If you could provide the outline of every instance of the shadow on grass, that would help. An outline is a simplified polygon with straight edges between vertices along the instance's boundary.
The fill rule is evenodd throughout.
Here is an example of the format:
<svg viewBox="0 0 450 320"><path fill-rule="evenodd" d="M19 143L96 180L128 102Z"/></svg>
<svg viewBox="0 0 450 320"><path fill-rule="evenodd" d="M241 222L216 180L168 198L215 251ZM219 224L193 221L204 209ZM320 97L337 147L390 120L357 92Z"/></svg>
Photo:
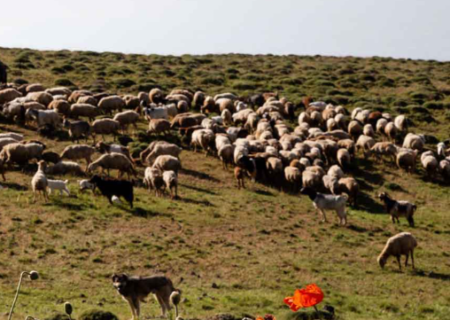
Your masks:
<svg viewBox="0 0 450 320"><path fill-rule="evenodd" d="M364 233L368 231L370 231L366 228L351 224L348 227L348 229L359 233Z"/></svg>
<svg viewBox="0 0 450 320"><path fill-rule="evenodd" d="M76 204L67 202L61 197L52 195L54 196L50 196L50 203L53 205L70 210L77 211L79 211L84 210L88 208L88 206L84 204Z"/></svg>
<svg viewBox="0 0 450 320"><path fill-rule="evenodd" d="M257 194L267 196L273 196L275 195L271 192L266 190L259 189L255 189L254 192ZM294 195L293 193L292 195Z"/></svg>
<svg viewBox="0 0 450 320"><path fill-rule="evenodd" d="M214 207L215 205L210 202L211 201L205 200L198 200L190 198L179 198L178 201L191 204L201 205L212 206Z"/></svg>
<svg viewBox="0 0 450 320"><path fill-rule="evenodd" d="M132 209L130 209L126 207L121 206L119 207L126 211L135 216L143 218L150 218L159 216L161 217L162 216L171 217L171 215L169 214L164 214L152 211L152 210L145 209L140 207L136 207Z"/></svg>
<svg viewBox="0 0 450 320"><path fill-rule="evenodd" d="M368 195L364 193L360 193L358 196L357 203L357 209L360 210L375 214L387 214L385 211L384 206Z"/></svg>
<svg viewBox="0 0 450 320"><path fill-rule="evenodd" d="M213 191L197 187L185 184L179 184L185 188L193 190L200 192L206 193L212 195L217 195L217 193L213 192Z"/></svg>
<svg viewBox="0 0 450 320"><path fill-rule="evenodd" d="M2 182L2 185L7 188L18 191L24 191L29 189L26 187L13 182Z"/></svg>
<svg viewBox="0 0 450 320"><path fill-rule="evenodd" d="M181 168L180 173L194 177L199 179L206 180L214 182L219 182L221 181L205 173L193 170L187 169L182 169Z"/></svg>
<svg viewBox="0 0 450 320"><path fill-rule="evenodd" d="M450 281L450 274L437 273L432 271L430 272L426 272L422 270L418 270L413 273L416 276L434 279L446 281Z"/></svg>

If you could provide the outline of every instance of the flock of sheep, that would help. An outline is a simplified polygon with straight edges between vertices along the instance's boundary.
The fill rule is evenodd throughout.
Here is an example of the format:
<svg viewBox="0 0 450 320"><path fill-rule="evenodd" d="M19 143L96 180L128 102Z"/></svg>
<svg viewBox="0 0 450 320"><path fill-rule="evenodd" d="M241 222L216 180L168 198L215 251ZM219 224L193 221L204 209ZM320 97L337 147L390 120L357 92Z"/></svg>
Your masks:
<svg viewBox="0 0 450 320"><path fill-rule="evenodd" d="M71 139L78 143L67 147L59 154L47 150L41 141L24 141L22 135L15 133L0 133L0 166L3 177L7 167L26 164L33 159L38 159L38 170L32 180L33 191L42 191L47 200L47 188L68 192L67 181L47 179L47 175L52 176L69 174L78 175L94 174L97 169L118 171L118 180L95 175L89 180L80 180L80 188L98 189L112 202L122 196L132 205L134 183L131 176L138 177L138 166L145 166L143 183L160 197L167 188L173 198L177 198L178 172L182 168L179 156L182 151L181 146L162 140L152 141L138 158L133 158L126 144L133 140L119 134L128 132L130 125L136 133L138 122L145 120L148 124L148 135L156 134L159 138L176 129L194 150L202 149L207 155L218 156L225 169L233 165L238 188L245 187L244 181L249 178L285 191L308 195L324 220L326 210L336 211L342 225L347 225L346 207L347 201L356 207L360 189L358 181L350 175L355 166L355 158L360 156L393 163L409 172L415 171L418 158L430 178L450 179L450 160L447 156L447 142L439 142L427 135L408 133L411 121L403 115L394 117L387 113L357 108L350 112L343 107L305 98L302 103L304 110L298 115L298 125L292 130L287 119L293 120L296 107L293 103L275 93L256 94L245 99L230 93L219 94L213 97L199 91L194 93L188 90L176 89L166 95L159 89L152 89L149 93L141 92L138 96L128 95L121 96L80 90L72 91L64 87L46 89L39 84L11 86L0 90L0 104L5 120L20 124L35 123L39 132L44 134L50 131L66 129ZM391 238L379 258L382 268L389 256L411 255L418 243L410 233L402 233ZM410 225L414 225L413 217L416 206L410 202L393 200L386 194L379 194L394 224L402 216L406 217ZM104 141L105 134L118 137L120 144L109 144ZM426 149L424 144L437 143L435 150ZM87 162L84 171L77 161ZM96 152L102 153L100 157L91 161ZM121 180L123 174L128 174L128 180ZM99 135L103 141L96 142ZM90 138L93 145L87 144ZM86 144L78 144L84 140Z"/></svg>

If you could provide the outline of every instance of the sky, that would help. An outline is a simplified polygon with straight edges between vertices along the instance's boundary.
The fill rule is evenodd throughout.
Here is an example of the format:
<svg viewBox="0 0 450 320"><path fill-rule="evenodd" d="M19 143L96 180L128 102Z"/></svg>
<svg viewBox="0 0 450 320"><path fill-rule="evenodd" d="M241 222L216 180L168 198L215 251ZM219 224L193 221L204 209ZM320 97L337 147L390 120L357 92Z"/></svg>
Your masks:
<svg viewBox="0 0 450 320"><path fill-rule="evenodd" d="M345 56L376 56L450 61L450 0L129 0L125 1L111 0L23 0L17 1L1 0L0 37L0 47L11 47L54 50L64 49L75 50L108 51L130 53L175 55L190 54L217 54L221 53L322 55Z"/></svg>

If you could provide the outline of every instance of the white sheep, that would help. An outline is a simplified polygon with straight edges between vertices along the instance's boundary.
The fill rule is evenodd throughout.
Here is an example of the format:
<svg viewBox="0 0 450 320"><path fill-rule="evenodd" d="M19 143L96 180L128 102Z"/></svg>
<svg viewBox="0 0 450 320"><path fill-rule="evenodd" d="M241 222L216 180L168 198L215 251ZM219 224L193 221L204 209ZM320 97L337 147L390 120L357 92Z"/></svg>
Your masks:
<svg viewBox="0 0 450 320"><path fill-rule="evenodd" d="M414 262L414 250L418 244L416 239L411 233L407 232L402 232L388 239L388 240L383 250L377 259L379 264L381 268L384 268L388 258L392 256L396 257L400 271L401 269L401 264L400 259L402 255L406 255L405 267L407 267L409 255L411 255L412 264L412 268L415 269Z"/></svg>
<svg viewBox="0 0 450 320"><path fill-rule="evenodd" d="M34 176L33 177L31 182L33 193L34 191L33 200L35 201L36 194L37 192L42 193L46 202L48 201L48 196L47 191L48 181L45 174L46 165L45 161L42 160L38 162L38 169Z"/></svg>
<svg viewBox="0 0 450 320"><path fill-rule="evenodd" d="M64 194L62 193L64 192L69 196L70 196L70 192L68 188L67 189L68 180L62 181L64 180L55 180L47 179L49 192L49 195L51 195L53 191L58 190L60 191L60 195Z"/></svg>

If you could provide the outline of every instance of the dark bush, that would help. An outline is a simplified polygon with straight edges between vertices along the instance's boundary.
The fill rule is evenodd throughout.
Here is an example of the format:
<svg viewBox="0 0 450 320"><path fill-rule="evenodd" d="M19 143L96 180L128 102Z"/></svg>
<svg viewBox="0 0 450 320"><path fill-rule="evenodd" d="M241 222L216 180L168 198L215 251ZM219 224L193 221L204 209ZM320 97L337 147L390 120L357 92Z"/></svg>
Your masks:
<svg viewBox="0 0 450 320"><path fill-rule="evenodd" d="M55 74L65 74L66 72L67 71L60 67L53 67L51 70L52 73Z"/></svg>
<svg viewBox="0 0 450 320"><path fill-rule="evenodd" d="M238 90L256 90L258 87L258 85L250 82L242 81L238 81L232 84L232 88Z"/></svg>
<svg viewBox="0 0 450 320"><path fill-rule="evenodd" d="M127 79L117 79L119 80L115 80L114 82L117 88L128 88L136 84L133 80Z"/></svg>
<svg viewBox="0 0 450 320"><path fill-rule="evenodd" d="M47 320L68 320L70 319L68 315L63 313L55 313L50 316L44 319Z"/></svg>
<svg viewBox="0 0 450 320"><path fill-rule="evenodd" d="M426 102L423 106L424 108L434 110L442 110L444 107L444 103L439 101L428 101L430 102Z"/></svg>
<svg viewBox="0 0 450 320"><path fill-rule="evenodd" d="M117 316L110 312L99 310L88 310L80 315L79 320L118 320Z"/></svg>
<svg viewBox="0 0 450 320"><path fill-rule="evenodd" d="M202 78L201 84L208 85L215 85L219 86L224 84L224 79L219 77L207 77L203 79Z"/></svg>
<svg viewBox="0 0 450 320"><path fill-rule="evenodd" d="M71 80L63 78L55 80L55 85L60 86L75 86L75 85Z"/></svg>
<svg viewBox="0 0 450 320"><path fill-rule="evenodd" d="M14 83L18 85L28 84L29 82L27 80L20 78L16 78L18 79L14 79L13 82Z"/></svg>

